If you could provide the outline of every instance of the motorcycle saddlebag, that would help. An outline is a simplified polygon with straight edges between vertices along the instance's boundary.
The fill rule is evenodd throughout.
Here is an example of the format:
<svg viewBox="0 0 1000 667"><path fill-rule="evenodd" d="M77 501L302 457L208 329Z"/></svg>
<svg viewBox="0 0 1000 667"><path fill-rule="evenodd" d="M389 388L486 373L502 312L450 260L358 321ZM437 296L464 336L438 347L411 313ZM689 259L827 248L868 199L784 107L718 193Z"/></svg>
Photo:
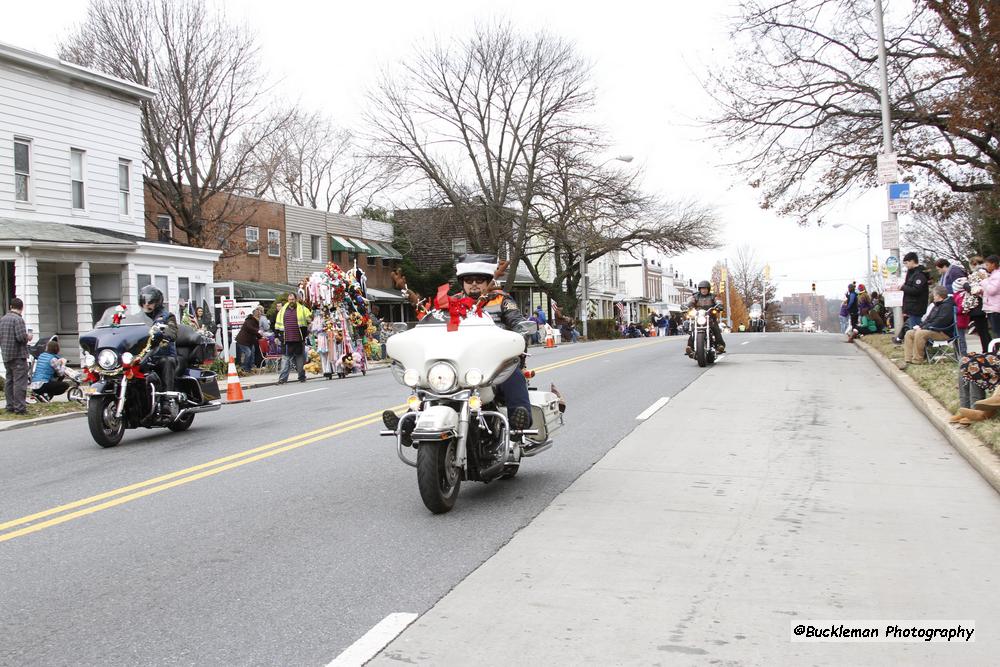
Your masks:
<svg viewBox="0 0 1000 667"><path fill-rule="evenodd" d="M562 423L561 414L559 410L559 399L554 393L546 391L537 391L529 391L532 415L531 430L538 430L538 435L528 437L532 441L540 444L546 442L554 431L561 427Z"/></svg>
<svg viewBox="0 0 1000 667"><path fill-rule="evenodd" d="M189 369L187 372L188 376L194 378L198 383L205 401L213 401L220 400L221 396L216 374L213 372L194 369Z"/></svg>

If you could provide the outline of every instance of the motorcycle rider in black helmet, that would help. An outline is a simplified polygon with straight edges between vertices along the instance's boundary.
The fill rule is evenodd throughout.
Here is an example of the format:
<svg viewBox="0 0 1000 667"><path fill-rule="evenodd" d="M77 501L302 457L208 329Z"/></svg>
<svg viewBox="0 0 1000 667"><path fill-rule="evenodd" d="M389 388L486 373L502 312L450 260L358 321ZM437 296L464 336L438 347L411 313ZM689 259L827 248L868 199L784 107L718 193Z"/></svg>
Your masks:
<svg viewBox="0 0 1000 667"><path fill-rule="evenodd" d="M163 292L152 284L142 287L139 294L139 304L144 312L152 321L151 333L153 337L151 344L151 352L147 358L155 366L162 383L161 391L173 391L177 365L177 357L176 342L178 335L178 326L175 315L166 308L163 302Z"/></svg>
<svg viewBox="0 0 1000 667"><path fill-rule="evenodd" d="M704 280L698 283L697 290L689 300L687 305L688 309L697 308L707 310L722 306L716 297L711 291L711 282ZM722 355L725 351L725 345L718 320L718 313L710 310L709 317L709 323L717 352ZM686 356L692 356L694 352L694 331L692 327L685 352Z"/></svg>

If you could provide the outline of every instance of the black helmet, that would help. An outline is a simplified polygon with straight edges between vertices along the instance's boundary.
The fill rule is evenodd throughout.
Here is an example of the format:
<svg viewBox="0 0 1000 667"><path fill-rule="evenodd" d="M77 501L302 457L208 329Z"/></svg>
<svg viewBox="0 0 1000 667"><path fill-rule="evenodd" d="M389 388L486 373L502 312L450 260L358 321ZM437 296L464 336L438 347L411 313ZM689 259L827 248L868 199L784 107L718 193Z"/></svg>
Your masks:
<svg viewBox="0 0 1000 667"><path fill-rule="evenodd" d="M160 289L153 285L146 285L139 291L139 305L144 306L147 304L162 305L163 301L163 294Z"/></svg>
<svg viewBox="0 0 1000 667"><path fill-rule="evenodd" d="M711 290L711 284L708 280L704 280L699 282L697 287L698 289L699 290L703 288L707 288L707 289Z"/></svg>

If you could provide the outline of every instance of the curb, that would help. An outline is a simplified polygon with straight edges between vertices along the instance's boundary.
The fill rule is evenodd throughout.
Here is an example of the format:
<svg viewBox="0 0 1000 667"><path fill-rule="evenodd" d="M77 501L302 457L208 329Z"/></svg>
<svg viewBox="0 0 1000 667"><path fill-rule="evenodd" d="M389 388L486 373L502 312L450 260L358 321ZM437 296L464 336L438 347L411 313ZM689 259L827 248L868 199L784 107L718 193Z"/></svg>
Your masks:
<svg viewBox="0 0 1000 667"><path fill-rule="evenodd" d="M10 421L0 422L0 432L41 425L78 418L86 416L86 411L80 411L42 417L28 420Z"/></svg>
<svg viewBox="0 0 1000 667"><path fill-rule="evenodd" d="M951 416L936 399L918 385L914 379L894 366L891 361L862 341L855 341L856 345L861 348L925 416L928 420L995 490L1000 494L1000 457L988 446L972 434L952 428L947 419Z"/></svg>
<svg viewBox="0 0 1000 667"><path fill-rule="evenodd" d="M256 388L260 388L278 386L278 381L270 381L251 384L243 384L241 381L241 387L243 391L251 390ZM370 365L369 371L377 370L383 368L389 368L389 364ZM325 380L324 376L318 376L314 377L307 377L306 382L321 380ZM297 380L289 380L287 384L291 384L297 382Z"/></svg>

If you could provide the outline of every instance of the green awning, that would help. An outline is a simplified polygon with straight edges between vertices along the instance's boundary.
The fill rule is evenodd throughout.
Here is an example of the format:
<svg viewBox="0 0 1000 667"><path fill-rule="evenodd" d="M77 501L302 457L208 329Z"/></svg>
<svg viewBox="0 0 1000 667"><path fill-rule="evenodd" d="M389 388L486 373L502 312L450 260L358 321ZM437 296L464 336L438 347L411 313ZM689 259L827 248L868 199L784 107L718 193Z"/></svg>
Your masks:
<svg viewBox="0 0 1000 667"><path fill-rule="evenodd" d="M274 301L278 295L294 292L298 289L290 285L278 283L267 283L233 280L234 292L234 296L237 301Z"/></svg>
<svg viewBox="0 0 1000 667"><path fill-rule="evenodd" d="M335 252L340 251L357 252L357 249L344 238L330 235L330 250Z"/></svg>
<svg viewBox="0 0 1000 667"><path fill-rule="evenodd" d="M366 241L369 245L376 246L382 251L378 256L383 258L392 259L401 259L402 255L388 242L378 242Z"/></svg>
<svg viewBox="0 0 1000 667"><path fill-rule="evenodd" d="M356 247L356 251L367 254L372 254L372 252L368 245L364 242L358 239L352 238L347 238L348 241Z"/></svg>

